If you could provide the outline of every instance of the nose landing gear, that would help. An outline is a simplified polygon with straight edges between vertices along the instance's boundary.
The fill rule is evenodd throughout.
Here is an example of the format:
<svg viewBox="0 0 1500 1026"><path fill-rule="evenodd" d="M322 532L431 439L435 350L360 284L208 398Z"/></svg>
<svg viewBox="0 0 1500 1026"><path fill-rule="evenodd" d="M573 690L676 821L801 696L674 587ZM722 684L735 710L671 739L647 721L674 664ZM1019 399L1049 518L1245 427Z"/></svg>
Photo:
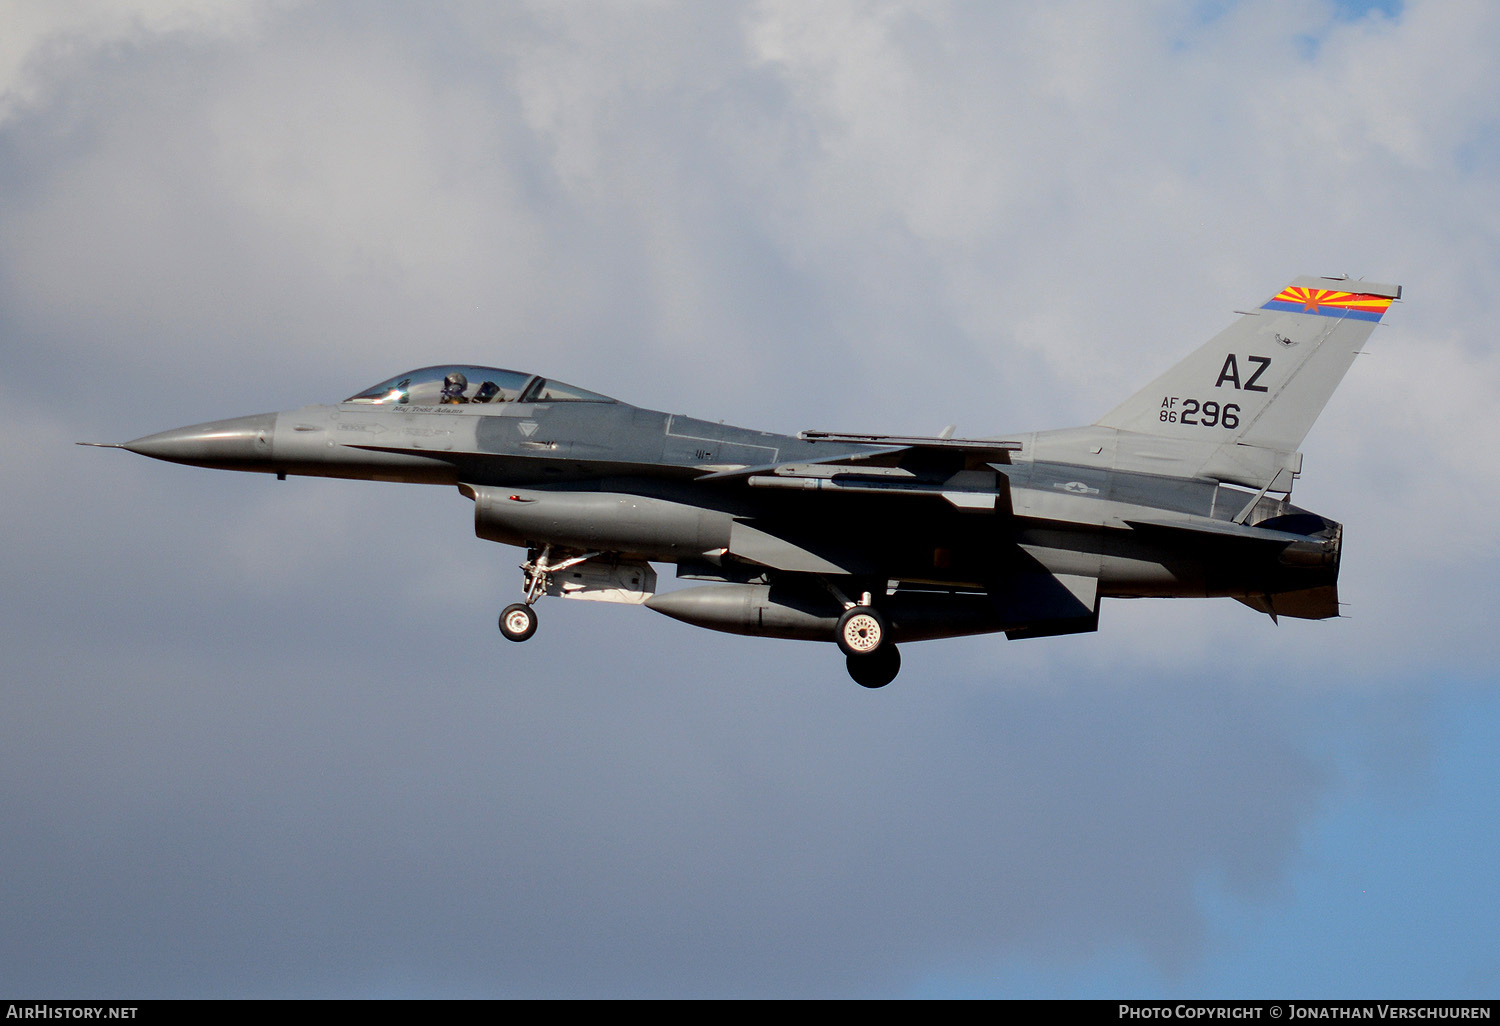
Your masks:
<svg viewBox="0 0 1500 1026"><path fill-rule="evenodd" d="M550 562L551 546L528 550L528 561L522 565L524 598L522 602L509 605L500 613L499 630L506 639L515 642L524 642L534 635L538 626L538 617L532 606L547 589L551 574L577 565L601 554L594 552L563 559L555 563Z"/></svg>
<svg viewBox="0 0 1500 1026"><path fill-rule="evenodd" d="M536 632L538 624L538 618L531 606L524 603L515 603L505 608L499 616L499 630L507 640L515 642L524 642Z"/></svg>

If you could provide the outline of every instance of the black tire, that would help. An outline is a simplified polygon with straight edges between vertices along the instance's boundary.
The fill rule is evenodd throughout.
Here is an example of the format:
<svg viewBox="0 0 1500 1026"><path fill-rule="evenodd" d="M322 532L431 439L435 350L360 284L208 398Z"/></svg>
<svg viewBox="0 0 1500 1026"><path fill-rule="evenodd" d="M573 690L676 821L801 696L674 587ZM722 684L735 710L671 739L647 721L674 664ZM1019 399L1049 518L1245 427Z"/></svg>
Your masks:
<svg viewBox="0 0 1500 1026"><path fill-rule="evenodd" d="M499 616L499 630L506 639L515 642L523 642L530 638L537 631L538 621L536 613L531 607L522 603L516 603L505 608Z"/></svg>
<svg viewBox="0 0 1500 1026"><path fill-rule="evenodd" d="M836 641L843 652L849 657L860 657L872 655L886 643L888 636L888 625L884 617L874 608L867 606L857 606L846 611L839 619L836 630Z"/></svg>
<svg viewBox="0 0 1500 1026"><path fill-rule="evenodd" d="M851 677L856 683L866 688L874 689L883 687L891 682L899 673L901 662L900 654L895 645L887 644L870 655L853 655L846 657L846 666Z"/></svg>

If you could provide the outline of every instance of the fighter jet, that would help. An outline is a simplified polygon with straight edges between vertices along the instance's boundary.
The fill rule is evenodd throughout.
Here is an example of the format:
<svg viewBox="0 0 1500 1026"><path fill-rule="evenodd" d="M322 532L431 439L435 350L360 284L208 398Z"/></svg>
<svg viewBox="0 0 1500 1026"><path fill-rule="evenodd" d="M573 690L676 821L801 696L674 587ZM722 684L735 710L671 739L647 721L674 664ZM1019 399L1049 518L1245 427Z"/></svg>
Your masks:
<svg viewBox="0 0 1500 1026"><path fill-rule="evenodd" d="M535 604L543 595L637 604L691 624L732 633L835 643L856 683L878 689L898 675L901 642L999 632L1014 640L1096 631L1102 598L1229 597L1271 617L1337 617L1341 524L1290 504L1304 437L1401 287L1346 279L1302 277L1238 319L1192 354L1089 426L988 437L921 437L805 431L792 437L649 410L535 373L479 366L431 366L400 374L339 402L173 429L115 446L156 459L218 469L454 486L473 503L477 536L523 549L521 600L501 611L498 630L509 641L525 642L538 628ZM659 593L654 563L670 564L690 586Z"/></svg>

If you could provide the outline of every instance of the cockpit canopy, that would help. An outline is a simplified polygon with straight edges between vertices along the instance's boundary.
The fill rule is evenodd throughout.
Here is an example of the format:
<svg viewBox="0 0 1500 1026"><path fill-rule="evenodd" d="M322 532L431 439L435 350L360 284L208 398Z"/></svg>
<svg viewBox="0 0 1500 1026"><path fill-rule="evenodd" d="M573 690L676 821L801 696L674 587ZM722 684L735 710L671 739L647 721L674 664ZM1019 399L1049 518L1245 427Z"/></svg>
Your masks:
<svg viewBox="0 0 1500 1026"><path fill-rule="evenodd" d="M616 402L611 398L537 375L496 368L461 365L441 365L414 370L385 381L346 399L345 403L427 406L462 404L517 402Z"/></svg>

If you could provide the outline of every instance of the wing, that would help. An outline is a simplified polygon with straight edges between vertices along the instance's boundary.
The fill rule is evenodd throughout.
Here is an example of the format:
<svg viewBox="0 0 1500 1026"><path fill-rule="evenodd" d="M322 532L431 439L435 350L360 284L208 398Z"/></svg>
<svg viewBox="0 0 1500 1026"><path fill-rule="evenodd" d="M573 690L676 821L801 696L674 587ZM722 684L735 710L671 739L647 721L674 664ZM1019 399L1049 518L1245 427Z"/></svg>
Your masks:
<svg viewBox="0 0 1500 1026"><path fill-rule="evenodd" d="M994 466L1010 463L1010 454L1021 449L1020 443L999 440L852 434L805 431L798 436L804 441L879 447L854 453L843 452L821 460L799 460L714 472L697 479L701 482L740 481L753 488L835 492L850 495L924 496L940 497L962 510L1010 512L1008 480Z"/></svg>

